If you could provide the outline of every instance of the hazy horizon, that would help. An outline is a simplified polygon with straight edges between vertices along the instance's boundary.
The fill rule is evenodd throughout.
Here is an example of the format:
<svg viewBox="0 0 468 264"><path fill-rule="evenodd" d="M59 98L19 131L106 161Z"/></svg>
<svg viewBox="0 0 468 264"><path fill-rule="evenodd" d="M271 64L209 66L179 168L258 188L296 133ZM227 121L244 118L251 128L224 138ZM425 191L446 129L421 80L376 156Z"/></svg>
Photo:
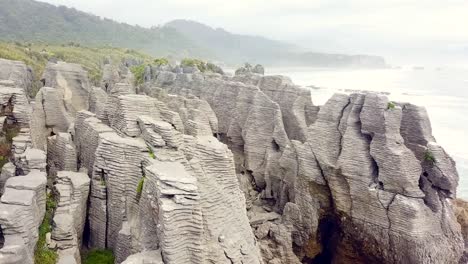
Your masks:
<svg viewBox="0 0 468 264"><path fill-rule="evenodd" d="M361 54L384 56L389 64L445 66L458 65L468 66L468 32L464 27L468 22L468 2L459 0L439 1L394 0L390 1L360 0L338 0L334 1L314 0L269 1L263 0L239 1L226 1L206 0L196 1L184 0L162 1L126 0L39 0L57 5L62 5L125 23L147 27L162 25L175 19L193 20L215 28L222 28L232 33L240 34L257 35L294 44L312 51L332 53Z"/></svg>

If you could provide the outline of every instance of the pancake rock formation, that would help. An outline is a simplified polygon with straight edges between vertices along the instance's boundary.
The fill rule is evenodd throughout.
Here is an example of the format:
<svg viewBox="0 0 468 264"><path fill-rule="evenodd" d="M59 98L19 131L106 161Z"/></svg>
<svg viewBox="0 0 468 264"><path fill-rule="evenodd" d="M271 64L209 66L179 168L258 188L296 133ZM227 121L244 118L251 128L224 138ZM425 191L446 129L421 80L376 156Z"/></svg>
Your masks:
<svg viewBox="0 0 468 264"><path fill-rule="evenodd" d="M49 62L43 76L43 84L32 104L25 95L32 78L24 64L0 60L0 70L1 130L0 138L6 142L5 162L0 174L0 263L17 264L34 263L34 252L45 247L57 254L58 263L81 263L82 252L91 249L110 249L115 257L115 263L136 264L225 263L462 263L466 258L466 222L454 206L458 177L455 163L432 136L430 121L424 108L407 103L390 102L386 96L370 93L336 94L323 106L313 105L310 90L294 85L288 77L265 75L264 66L247 64L230 77L218 67L211 66L214 72L179 65L145 66L143 84L136 85L129 67L140 64L136 61L123 61L119 64L103 63L102 87L91 87L85 70L79 65L62 62ZM51 229L47 235L37 231L42 224Z"/></svg>

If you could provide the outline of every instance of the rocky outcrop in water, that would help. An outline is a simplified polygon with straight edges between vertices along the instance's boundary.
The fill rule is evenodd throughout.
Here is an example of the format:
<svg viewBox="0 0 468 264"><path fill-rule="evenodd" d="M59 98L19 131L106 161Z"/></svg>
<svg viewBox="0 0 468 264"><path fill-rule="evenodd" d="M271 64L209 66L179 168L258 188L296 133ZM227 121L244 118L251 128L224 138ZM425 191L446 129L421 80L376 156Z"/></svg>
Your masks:
<svg viewBox="0 0 468 264"><path fill-rule="evenodd" d="M21 117L29 102L16 99L15 87L1 87L9 119L23 129L13 140L11 161L1 169L0 180L5 186L0 206L26 206L25 211L0 212L0 255L12 263L29 263L42 215L28 215L30 204L38 204L43 215L47 172L47 186L57 202L49 246L58 252L60 261L80 263L80 247L111 249L118 263L458 263L465 251L463 234L453 209L458 177L454 162L433 138L427 113L423 108L406 103L390 103L386 96L370 93L336 94L322 107L313 105L310 91L293 84L289 78L282 76L265 76L263 67L247 65L232 77L216 73L203 73L178 66L147 67L144 86L134 87L126 66L105 65L102 87L89 87L86 74L79 66L59 63L49 65L45 74L48 87L43 87L37 95L30 124ZM24 178L42 174L40 183L29 189L28 202L16 202L14 193L27 187L11 187L14 180L25 186ZM11 224L12 216L26 214L28 229L24 230ZM21 249L27 259L15 259L12 249Z"/></svg>

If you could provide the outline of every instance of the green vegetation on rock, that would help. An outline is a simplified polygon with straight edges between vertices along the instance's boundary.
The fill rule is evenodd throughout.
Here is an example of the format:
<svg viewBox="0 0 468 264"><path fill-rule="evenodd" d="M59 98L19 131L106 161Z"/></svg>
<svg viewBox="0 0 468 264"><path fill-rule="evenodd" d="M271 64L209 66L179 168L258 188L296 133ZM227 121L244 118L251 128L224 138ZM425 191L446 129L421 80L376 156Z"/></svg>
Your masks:
<svg viewBox="0 0 468 264"><path fill-rule="evenodd" d="M45 216L42 223L39 228L39 236L34 255L35 264L54 264L57 262L58 256L57 252L48 248L46 241L46 234L52 231L52 227L51 226L55 208L57 206L52 193L47 194L46 207L46 211Z"/></svg>
<svg viewBox="0 0 468 264"><path fill-rule="evenodd" d="M112 251L110 250L99 250L95 249L88 252L82 258L82 264L114 264L114 259L115 259Z"/></svg>
<svg viewBox="0 0 468 264"><path fill-rule="evenodd" d="M433 153L428 150L424 153L424 160L432 164L436 163L436 160L433 154Z"/></svg>
<svg viewBox="0 0 468 264"><path fill-rule="evenodd" d="M387 109L392 110L390 109L394 109L396 106L397 105L393 102L389 102L387 106Z"/></svg>
<svg viewBox="0 0 468 264"><path fill-rule="evenodd" d="M158 58L154 60L153 63L154 65L159 66L167 65L169 64L169 60L166 58Z"/></svg>
<svg viewBox="0 0 468 264"><path fill-rule="evenodd" d="M152 148L150 147L148 147L149 155L152 159L156 159L156 157Z"/></svg>
<svg viewBox="0 0 468 264"><path fill-rule="evenodd" d="M188 67L197 67L200 71L201 72L205 72L207 69L206 62L203 61L198 59L188 58L186 58L181 61L181 66Z"/></svg>
<svg viewBox="0 0 468 264"><path fill-rule="evenodd" d="M137 196L140 197L142 193L144 183L145 179L144 175L139 181L137 186L136 193L137 191Z"/></svg>
<svg viewBox="0 0 468 264"><path fill-rule="evenodd" d="M102 70L105 60L115 64L120 63L124 60L135 60L143 62L151 62L154 60L151 56L132 50L112 47L108 46L96 47L88 47L74 43L70 43L62 45L49 45L41 43L33 43L22 44L15 42L0 42L0 58L12 60L22 61L32 68L37 82L40 79L47 63L51 59L59 60L70 63L74 63L82 65L84 69L88 71L89 77L92 83L98 86L102 76ZM34 97L38 89L37 87L34 92L30 96Z"/></svg>

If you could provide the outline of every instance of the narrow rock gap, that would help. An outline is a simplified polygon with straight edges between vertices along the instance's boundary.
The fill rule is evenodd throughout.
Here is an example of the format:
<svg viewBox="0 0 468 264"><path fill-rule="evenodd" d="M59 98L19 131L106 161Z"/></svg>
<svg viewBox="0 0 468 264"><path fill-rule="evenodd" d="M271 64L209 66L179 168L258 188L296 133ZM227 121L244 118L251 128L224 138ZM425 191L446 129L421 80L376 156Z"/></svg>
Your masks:
<svg viewBox="0 0 468 264"><path fill-rule="evenodd" d="M3 230L1 224L0 226L0 249L2 249L4 245L5 239L3 234Z"/></svg>
<svg viewBox="0 0 468 264"><path fill-rule="evenodd" d="M330 199L330 206L329 211L324 213L319 220L319 224L317 232L320 242L322 246L322 252L318 254L315 258L311 259L307 258L303 259L303 263L314 264L328 264L333 262L334 255L337 249L338 243L342 236L341 223L340 218L336 212L336 208L335 204L328 180L325 175L324 171L312 148L309 143L307 143L313 154L316 164L325 183Z"/></svg>
<svg viewBox="0 0 468 264"><path fill-rule="evenodd" d="M337 158L339 158L341 154L342 150L342 144L343 136L342 132L340 128L343 120L342 121L345 111L346 113L346 109L350 106L351 102L351 98L348 98L348 102L347 103L343 108L341 111L339 116L339 120L337 124L337 130L340 135L338 144L339 148L339 150Z"/></svg>

